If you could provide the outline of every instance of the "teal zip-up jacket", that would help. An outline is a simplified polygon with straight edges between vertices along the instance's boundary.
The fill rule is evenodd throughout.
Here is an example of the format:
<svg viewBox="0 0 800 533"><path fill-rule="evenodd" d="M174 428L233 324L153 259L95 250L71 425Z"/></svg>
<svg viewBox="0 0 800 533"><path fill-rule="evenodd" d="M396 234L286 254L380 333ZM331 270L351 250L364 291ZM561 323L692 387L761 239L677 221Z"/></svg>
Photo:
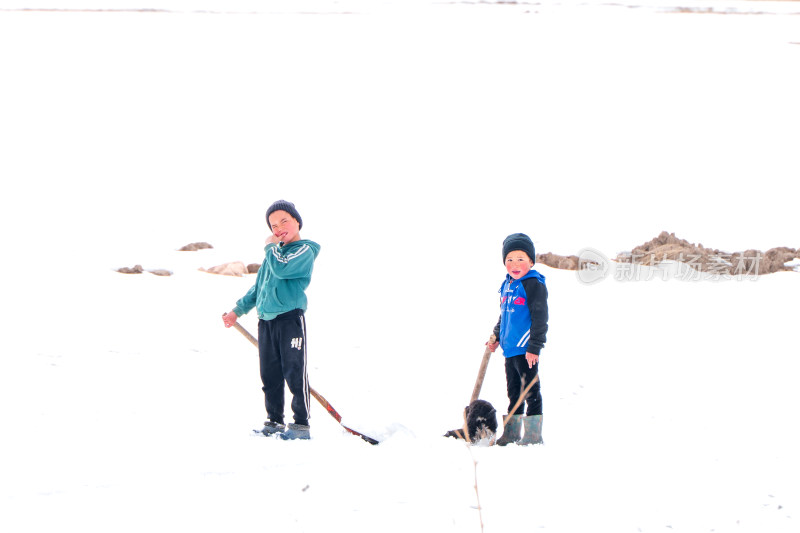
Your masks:
<svg viewBox="0 0 800 533"><path fill-rule="evenodd" d="M307 300L305 291L310 283L314 262L320 250L320 245L312 241L302 239L285 245L269 244L265 247L265 258L258 272L255 284L236 304L233 310L239 317L256 307L259 319L270 320L283 313L297 309L307 310Z"/></svg>

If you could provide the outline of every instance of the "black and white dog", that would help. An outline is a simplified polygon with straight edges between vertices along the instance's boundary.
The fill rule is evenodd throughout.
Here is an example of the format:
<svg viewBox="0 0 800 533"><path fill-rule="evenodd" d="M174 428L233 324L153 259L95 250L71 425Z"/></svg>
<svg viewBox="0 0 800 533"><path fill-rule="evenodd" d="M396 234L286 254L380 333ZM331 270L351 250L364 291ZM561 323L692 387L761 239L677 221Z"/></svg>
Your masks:
<svg viewBox="0 0 800 533"><path fill-rule="evenodd" d="M468 440L473 444L484 442L490 445L494 444L498 427L496 411L492 404L484 400L475 400L468 405L464 410L464 416L465 424L468 434ZM464 438L464 427L449 431L443 436L447 437Z"/></svg>

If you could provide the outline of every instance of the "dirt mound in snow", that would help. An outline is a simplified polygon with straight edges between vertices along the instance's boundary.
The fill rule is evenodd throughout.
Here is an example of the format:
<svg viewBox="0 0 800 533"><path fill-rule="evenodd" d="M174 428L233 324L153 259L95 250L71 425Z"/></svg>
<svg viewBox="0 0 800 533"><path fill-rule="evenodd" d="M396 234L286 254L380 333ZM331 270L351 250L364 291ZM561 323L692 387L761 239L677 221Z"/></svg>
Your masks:
<svg viewBox="0 0 800 533"><path fill-rule="evenodd" d="M179 251L196 251L204 249L213 249L212 245L206 242L194 242L196 243L191 243L184 246L179 249Z"/></svg>
<svg viewBox="0 0 800 533"><path fill-rule="evenodd" d="M616 261L622 263L631 263L649 266L653 266L664 261L675 261L683 263L699 271L721 275L759 275L794 269L786 264L800 258L800 249L785 247L772 248L764 252L757 250L749 250L732 253L705 247L701 244L695 244L679 238L673 233L663 231L655 238L634 248L629 252L623 252L617 255ZM563 256L551 253L537 254L536 262L555 268L573 270L578 270L581 260L576 256Z"/></svg>
<svg viewBox="0 0 800 533"><path fill-rule="evenodd" d="M141 264L137 264L133 267L123 267L116 270L117 272L127 274L141 274L145 271ZM146 271L158 276L171 276L172 272L168 270L164 269L154 269Z"/></svg>
<svg viewBox="0 0 800 533"><path fill-rule="evenodd" d="M244 263L239 261L235 261L211 267L207 269L201 268L198 270L214 274L241 277L248 273L248 270Z"/></svg>
<svg viewBox="0 0 800 533"><path fill-rule="evenodd" d="M577 270L579 263L579 257L574 255L567 256L563 256L551 253L536 254L536 263L544 264L553 268L572 270Z"/></svg>
<svg viewBox="0 0 800 533"><path fill-rule="evenodd" d="M732 253L705 247L701 244L695 244L679 238L674 234L663 231L654 239L636 247L630 252L621 253L616 257L617 261L652 266L664 261L672 260L684 263L699 271L727 275L759 275L790 270L785 264L800 256L800 250L786 247L773 248L765 252L754 250Z"/></svg>

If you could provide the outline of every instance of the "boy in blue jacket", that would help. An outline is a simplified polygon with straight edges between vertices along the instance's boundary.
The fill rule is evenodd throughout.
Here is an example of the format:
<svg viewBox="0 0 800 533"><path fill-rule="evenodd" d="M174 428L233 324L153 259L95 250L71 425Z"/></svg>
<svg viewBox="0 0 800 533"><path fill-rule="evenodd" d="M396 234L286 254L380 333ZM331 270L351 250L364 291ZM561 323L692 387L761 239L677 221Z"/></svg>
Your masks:
<svg viewBox="0 0 800 533"><path fill-rule="evenodd" d="M280 199L267 209L266 218L272 233L265 246L265 257L253 286L236 304L232 311L223 316L224 327L231 327L238 318L255 307L259 316L258 335L260 370L268 418L261 432L268 436L274 434L285 440L310 438L309 417L310 392L307 371L305 311L307 307L306 289L310 283L314 262L321 247L313 241L301 239L299 232L302 227L302 220L293 203ZM284 424L284 381L288 386L293 397L291 404L294 420L287 428Z"/></svg>
<svg viewBox="0 0 800 533"><path fill-rule="evenodd" d="M504 416L505 428L503 434L496 444L501 446L513 443L522 445L542 443L542 401L539 379L534 383L517 409L511 412L524 389L538 376L538 364L540 353L545 344L548 325L547 289L544 276L532 269L535 262L535 249L530 237L521 233L514 233L504 240L502 250L507 276L501 287L501 314L493 332L498 342L488 345L493 352L500 345L504 353L507 390L509 401L508 415Z"/></svg>

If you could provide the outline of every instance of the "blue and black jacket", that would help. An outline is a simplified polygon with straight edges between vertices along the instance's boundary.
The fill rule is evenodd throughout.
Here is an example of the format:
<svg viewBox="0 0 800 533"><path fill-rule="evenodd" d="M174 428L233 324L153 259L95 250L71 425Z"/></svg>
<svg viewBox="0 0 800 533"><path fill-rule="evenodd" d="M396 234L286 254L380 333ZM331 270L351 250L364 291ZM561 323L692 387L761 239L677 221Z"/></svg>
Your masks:
<svg viewBox="0 0 800 533"><path fill-rule="evenodd" d="M500 289L501 301L501 313L497 324L494 329L494 334L499 341L505 357L511 357L524 354L528 352L538 355L545 344L548 327L548 310L547 299L548 295L544 276L535 270L531 271L519 280L515 280L508 274Z"/></svg>

